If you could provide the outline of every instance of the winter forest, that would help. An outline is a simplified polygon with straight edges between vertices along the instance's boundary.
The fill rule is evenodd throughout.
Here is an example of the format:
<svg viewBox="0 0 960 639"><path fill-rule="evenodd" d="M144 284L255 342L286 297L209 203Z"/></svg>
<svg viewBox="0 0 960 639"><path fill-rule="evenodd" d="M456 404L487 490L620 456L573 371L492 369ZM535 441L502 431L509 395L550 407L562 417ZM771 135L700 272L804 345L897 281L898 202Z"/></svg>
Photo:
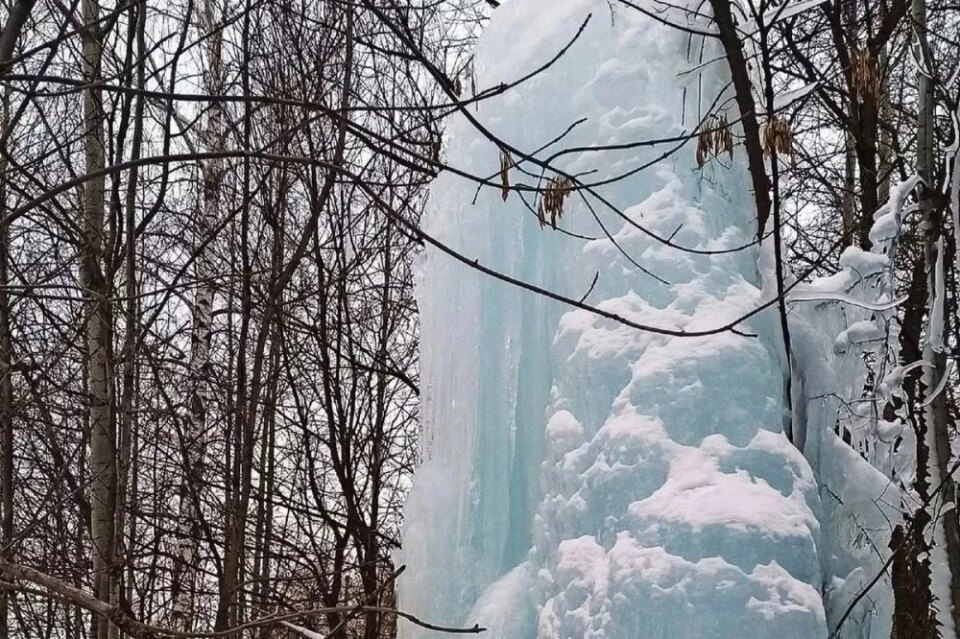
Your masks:
<svg viewBox="0 0 960 639"><path fill-rule="evenodd" d="M955 0L0 0L0 639L432 639L460 635L505 639L960 639L960 369L960 7Z"/></svg>

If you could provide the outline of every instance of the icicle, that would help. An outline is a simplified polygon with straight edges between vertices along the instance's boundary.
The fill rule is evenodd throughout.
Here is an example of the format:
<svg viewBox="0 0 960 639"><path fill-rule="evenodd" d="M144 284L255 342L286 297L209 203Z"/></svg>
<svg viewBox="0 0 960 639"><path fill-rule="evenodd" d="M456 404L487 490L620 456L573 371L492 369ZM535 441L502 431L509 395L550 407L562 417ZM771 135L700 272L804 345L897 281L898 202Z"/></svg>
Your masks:
<svg viewBox="0 0 960 639"><path fill-rule="evenodd" d="M955 247L960 247L960 106L951 116L953 129L953 140L950 146L946 151L946 165L952 169L949 178L946 182L945 187L947 189L954 235ZM957 272L960 272L960 250L956 250L955 256ZM958 66L952 81L960 78L960 66Z"/></svg>
<svg viewBox="0 0 960 639"><path fill-rule="evenodd" d="M954 364L951 360L947 365L946 369L937 386L923 402L920 406L925 407L930 405L945 389L953 371Z"/></svg>
<svg viewBox="0 0 960 639"><path fill-rule="evenodd" d="M943 237L939 237L937 244L937 255L934 274L935 288L932 297L932 306L929 316L928 338L931 349L935 352L942 352L944 348L943 338L945 293L944 286L944 271L943 256L944 252Z"/></svg>

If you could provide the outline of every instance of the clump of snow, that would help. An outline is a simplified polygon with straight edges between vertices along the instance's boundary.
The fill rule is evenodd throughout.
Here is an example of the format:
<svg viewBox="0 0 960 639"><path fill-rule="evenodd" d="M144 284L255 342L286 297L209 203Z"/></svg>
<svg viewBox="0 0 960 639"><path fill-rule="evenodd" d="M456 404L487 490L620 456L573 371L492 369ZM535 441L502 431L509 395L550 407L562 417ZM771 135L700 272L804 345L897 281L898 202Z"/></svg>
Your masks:
<svg viewBox="0 0 960 639"><path fill-rule="evenodd" d="M547 423L546 430L547 438L553 450L561 454L568 452L578 446L582 440L583 428L573 415L569 411L561 410L553 414Z"/></svg>

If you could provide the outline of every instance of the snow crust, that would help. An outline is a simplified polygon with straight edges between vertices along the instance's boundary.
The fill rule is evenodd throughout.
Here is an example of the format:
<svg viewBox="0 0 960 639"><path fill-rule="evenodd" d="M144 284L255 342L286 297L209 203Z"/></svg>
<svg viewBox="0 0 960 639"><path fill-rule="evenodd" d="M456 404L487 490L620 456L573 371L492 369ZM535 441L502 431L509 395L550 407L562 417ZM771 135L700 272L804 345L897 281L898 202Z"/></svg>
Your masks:
<svg viewBox="0 0 960 639"><path fill-rule="evenodd" d="M785 360L775 312L762 313L730 330L703 337L672 337L643 331L518 290L430 250L423 254L418 298L422 321L423 458L406 510L399 603L402 610L441 625L481 625L492 639L575 638L822 638L828 633L821 572L820 499L813 469L786 435ZM622 217L592 194L568 196L558 230L540 227L533 194L513 192L504 203L498 191L446 172L433 185L425 231L479 263L644 324L685 331L708 330L739 319L772 294L761 276L757 246L723 254L700 254L665 246L646 230L688 249L720 251L752 244L756 218L742 155L696 168L692 143L668 158L669 144L599 151L586 149L559 155L553 164L589 183L629 175L597 189ZM565 57L532 80L469 109L495 135L527 152L627 143L690 133L714 103L730 105L725 66L710 62L698 74L684 73L701 61L722 60L714 47L607 0L510 0L496 10L477 50L478 87L508 82L551 59L592 13L584 32ZM448 162L475 175L498 175L501 149L460 116L449 125ZM535 185L552 177L529 162L511 169L511 184ZM408 639L439 636L404 622L400 635ZM549 144L582 118L558 143Z"/></svg>

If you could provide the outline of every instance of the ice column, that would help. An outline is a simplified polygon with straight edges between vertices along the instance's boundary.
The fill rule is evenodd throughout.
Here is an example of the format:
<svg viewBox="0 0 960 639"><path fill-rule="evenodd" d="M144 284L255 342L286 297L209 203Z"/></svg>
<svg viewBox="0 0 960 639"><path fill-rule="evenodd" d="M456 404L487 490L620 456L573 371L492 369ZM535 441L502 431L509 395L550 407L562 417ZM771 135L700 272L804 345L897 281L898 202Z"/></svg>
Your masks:
<svg viewBox="0 0 960 639"><path fill-rule="evenodd" d="M783 433L785 411L782 347L775 314L765 312L726 331L703 337L672 337L640 330L544 299L492 279L430 249L421 263L423 458L406 511L399 606L428 621L451 625L480 623L495 639L572 638L746 638L813 639L826 636L821 590L817 489L809 464ZM567 196L559 230L541 227L532 193L512 193L504 203L498 192L447 171L434 183L425 231L479 263L644 324L682 331L708 330L735 320L772 294L757 246L749 246L755 233L755 215L741 151L697 169L693 144L632 145L637 141L684 136L715 110L735 121L725 64L711 41L702 42L618 3L596 0L510 0L497 9L477 49L478 88L509 82L546 63L589 21L566 55L531 79L469 109L490 133L579 177L596 188ZM448 163L476 175L497 176L502 149L460 116L449 124ZM554 176L526 162L510 171L511 184L541 185ZM404 623L404 638L441 636Z"/></svg>

